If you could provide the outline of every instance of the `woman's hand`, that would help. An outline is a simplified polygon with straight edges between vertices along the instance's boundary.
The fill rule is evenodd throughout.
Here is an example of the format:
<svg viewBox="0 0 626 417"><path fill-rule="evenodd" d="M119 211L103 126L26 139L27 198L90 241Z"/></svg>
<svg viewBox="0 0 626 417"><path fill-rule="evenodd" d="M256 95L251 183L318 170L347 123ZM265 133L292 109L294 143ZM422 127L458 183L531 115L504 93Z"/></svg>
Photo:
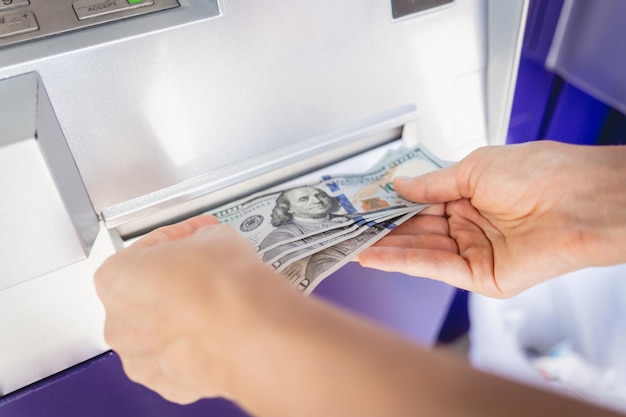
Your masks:
<svg viewBox="0 0 626 417"><path fill-rule="evenodd" d="M283 281L261 263L253 248L229 226L220 225L213 216L199 216L178 224L157 229L107 260L95 274L96 289L106 309L105 337L110 346L120 355L125 371L130 378L155 390L169 400L185 404L207 396L230 396L233 371L237 366L233 362L246 329L254 329L258 320L268 308L258 305L269 301L264 295L278 287L283 295L292 293Z"/></svg>
<svg viewBox="0 0 626 417"><path fill-rule="evenodd" d="M481 148L453 166L415 178L396 179L394 186L400 195L410 200L434 205L398 228L375 245L359 254L359 261L363 266L437 279L468 290L495 297L508 297L547 279L587 266L626 262L624 246L626 233L625 185L626 147L586 147L544 141L525 144Z"/></svg>

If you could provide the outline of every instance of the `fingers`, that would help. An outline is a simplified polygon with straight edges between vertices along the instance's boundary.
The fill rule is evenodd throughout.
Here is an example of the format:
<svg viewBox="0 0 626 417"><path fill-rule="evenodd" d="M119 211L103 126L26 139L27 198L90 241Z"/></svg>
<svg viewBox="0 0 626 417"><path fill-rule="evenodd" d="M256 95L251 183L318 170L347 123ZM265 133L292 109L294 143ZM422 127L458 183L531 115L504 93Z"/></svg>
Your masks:
<svg viewBox="0 0 626 417"><path fill-rule="evenodd" d="M440 270L442 265L437 264L437 259L448 259L449 255L444 252L454 255L458 254L458 248L455 241L449 235L449 230L447 218L441 216L420 214L408 220L378 242L372 247L361 252L358 257L358 261L364 266L389 271L401 272L418 276L435 277L446 273Z"/></svg>
<svg viewBox="0 0 626 417"><path fill-rule="evenodd" d="M421 211L420 210L419 215L427 215L440 216L444 216L445 214L445 204L434 204L427 207Z"/></svg>
<svg viewBox="0 0 626 417"><path fill-rule="evenodd" d="M449 238L449 229L447 220L445 217L420 214L408 220L396 228L390 233L372 246L389 246L435 248L455 250L455 248L450 244L454 242ZM447 243L436 244L439 241ZM435 245L430 247L429 244Z"/></svg>
<svg viewBox="0 0 626 417"><path fill-rule="evenodd" d="M249 241L238 233L234 228L229 225L224 224L221 224L209 227L203 227L198 230L191 239L201 246L205 250L209 248L217 253L224 253L224 257L220 259L225 262L232 259L232 257L239 258L239 261L233 260L235 262L240 262L245 259L244 256L248 256L248 259L260 260L255 249Z"/></svg>
<svg viewBox="0 0 626 417"><path fill-rule="evenodd" d="M488 236L496 236L496 230L471 204L466 198L446 204L446 217L438 216L418 215L406 222L374 245L359 254L358 260L362 266L386 271L399 272L415 276L436 279L457 287L491 296L499 297L503 294L494 276L494 250L493 243Z"/></svg>
<svg viewBox="0 0 626 417"><path fill-rule="evenodd" d="M440 215L427 215L423 212L406 221L373 245L373 247L391 247L404 248L427 249L438 249L452 251L457 253L458 249L455 242L449 236L449 231L448 222L446 218ZM445 205L438 205L430 207L438 214L445 210ZM369 247L359 254L359 259L367 253L370 249Z"/></svg>
<svg viewBox="0 0 626 417"><path fill-rule="evenodd" d="M134 248L144 248L154 246L161 243L177 240L193 235L197 230L208 225L219 224L219 221L213 215L200 215L172 225L161 227L149 233L131 245Z"/></svg>
<svg viewBox="0 0 626 417"><path fill-rule="evenodd" d="M418 277L425 277L449 283L460 288L468 289L468 283L471 283L471 272L466 262L457 254L448 250L415 248L381 247L373 247L359 254L359 262L362 266L390 272L398 272Z"/></svg>
<svg viewBox="0 0 626 417"><path fill-rule="evenodd" d="M494 249L492 241L487 237L487 233L492 236L496 235L496 230L471 204L468 200L460 200L449 204L447 210L450 216L448 220L450 227L450 237L456 241L459 255L466 260L476 282L473 286L473 290L484 294L493 292L500 293L494 274Z"/></svg>
<svg viewBox="0 0 626 417"><path fill-rule="evenodd" d="M396 235L403 234L407 235L422 234L439 234L447 236L449 233L448 223L446 218L438 215L427 215L423 212L406 221L392 231L389 235Z"/></svg>
<svg viewBox="0 0 626 417"><path fill-rule="evenodd" d="M417 215L400 226L373 246L361 252L358 257L359 263L363 266L391 272L399 272L415 276L432 278L448 282L450 275L467 277L470 273L465 262L458 254L458 247L456 243L449 235L448 221L445 217L428 215Z"/></svg>
<svg viewBox="0 0 626 417"><path fill-rule="evenodd" d="M458 163L446 168L428 173L414 178L404 177L396 177L393 184L395 190L403 197L411 201L423 203L442 203L459 199L465 197L461 191L462 188L458 181Z"/></svg>
<svg viewBox="0 0 626 417"><path fill-rule="evenodd" d="M484 147L476 150L459 162L442 169L429 172L414 178L404 177L396 177L393 184L396 191L403 197L414 202L427 203L446 203L464 198L471 199L474 193L475 179L485 167L489 166L494 154L494 147Z"/></svg>
<svg viewBox="0 0 626 417"><path fill-rule="evenodd" d="M128 378L134 382L144 385L150 386L157 380L162 378L162 371L155 357L150 355L129 355L125 354L119 356L124 371Z"/></svg>
<svg viewBox="0 0 626 417"><path fill-rule="evenodd" d="M421 234L417 235L391 235L387 236L377 243L376 247L387 247L425 249L434 249L448 251L454 253L458 253L458 248L456 242L452 239L450 237L438 234Z"/></svg>

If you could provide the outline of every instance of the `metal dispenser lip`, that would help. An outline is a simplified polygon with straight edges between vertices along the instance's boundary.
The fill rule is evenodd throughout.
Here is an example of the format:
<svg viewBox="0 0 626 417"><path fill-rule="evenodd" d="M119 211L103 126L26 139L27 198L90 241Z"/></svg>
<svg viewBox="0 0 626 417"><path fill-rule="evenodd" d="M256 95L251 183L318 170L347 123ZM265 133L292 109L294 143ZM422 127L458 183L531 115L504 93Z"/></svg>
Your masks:
<svg viewBox="0 0 626 417"><path fill-rule="evenodd" d="M398 139L402 136L403 127L406 123L415 122L418 113L415 105L409 104L317 136L288 148L284 148L202 175L187 180L175 185L103 210L102 217L107 227L114 229L124 238L132 237L163 224L170 223L174 220L182 219L268 187L335 163L373 148Z"/></svg>

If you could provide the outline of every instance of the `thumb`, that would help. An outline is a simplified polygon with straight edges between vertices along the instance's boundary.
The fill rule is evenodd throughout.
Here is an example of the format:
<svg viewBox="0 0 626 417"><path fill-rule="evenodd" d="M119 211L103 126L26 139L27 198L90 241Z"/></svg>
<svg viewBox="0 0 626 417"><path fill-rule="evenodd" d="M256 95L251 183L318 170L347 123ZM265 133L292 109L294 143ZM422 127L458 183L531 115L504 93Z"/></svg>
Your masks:
<svg viewBox="0 0 626 417"><path fill-rule="evenodd" d="M458 163L445 168L427 173L413 178L409 177L398 177L394 179L393 186L400 196L411 201L430 204L443 203L460 199L467 196L463 195L461 185L458 180Z"/></svg>

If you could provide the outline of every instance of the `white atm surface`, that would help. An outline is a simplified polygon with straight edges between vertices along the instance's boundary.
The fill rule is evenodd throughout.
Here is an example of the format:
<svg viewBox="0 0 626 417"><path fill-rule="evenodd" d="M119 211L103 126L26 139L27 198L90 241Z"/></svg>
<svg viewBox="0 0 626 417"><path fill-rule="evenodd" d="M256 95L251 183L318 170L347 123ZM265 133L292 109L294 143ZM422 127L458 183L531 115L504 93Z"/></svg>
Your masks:
<svg viewBox="0 0 626 417"><path fill-rule="evenodd" d="M0 395L5 395L109 350L102 337L103 312L90 279L100 263L130 239L163 224L170 223L318 169L340 170L342 160L368 154L399 140L409 145L421 142L441 158L453 161L481 145L504 143L516 72L527 2L488 0L370 0L319 1L289 0L113 0L0 0L0 316Z"/></svg>

